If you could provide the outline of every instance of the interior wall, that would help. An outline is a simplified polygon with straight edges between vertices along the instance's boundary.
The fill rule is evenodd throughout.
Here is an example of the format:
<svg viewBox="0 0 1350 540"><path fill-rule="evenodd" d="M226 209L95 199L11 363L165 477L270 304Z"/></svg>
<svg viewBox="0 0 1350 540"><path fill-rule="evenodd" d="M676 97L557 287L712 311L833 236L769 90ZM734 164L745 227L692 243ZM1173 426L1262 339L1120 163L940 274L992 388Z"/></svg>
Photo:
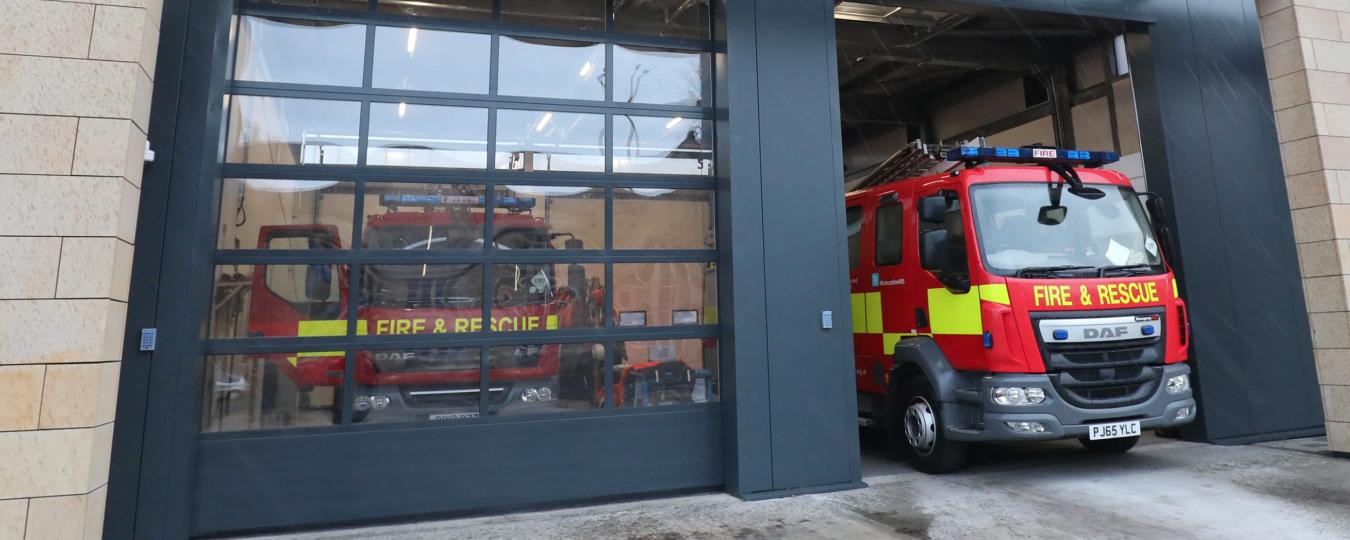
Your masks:
<svg viewBox="0 0 1350 540"><path fill-rule="evenodd" d="M954 142L947 140L953 137L1007 117L1026 109L1025 96L1020 77L1009 78L1006 74L995 74L950 91L952 95L965 96L959 100L940 106L932 113L931 118L934 133L939 141Z"/></svg>
<svg viewBox="0 0 1350 540"><path fill-rule="evenodd" d="M1071 113L1074 130L1074 140L1073 147L1091 149L1114 149L1115 145L1112 130L1112 111L1108 99L1103 97L1071 107Z"/></svg>
<svg viewBox="0 0 1350 540"><path fill-rule="evenodd" d="M1023 145L1040 143L1053 146L1055 140L1053 126L1053 119L1048 115L998 133L991 134L986 137L987 144L991 146L1010 147L1018 147Z"/></svg>
<svg viewBox="0 0 1350 540"><path fill-rule="evenodd" d="M893 124L888 127L881 127L865 124L860 125L854 124L855 129L870 128L866 135L860 136L846 137L846 144L843 150L844 173L850 178L862 174L881 163L911 141L909 126Z"/></svg>

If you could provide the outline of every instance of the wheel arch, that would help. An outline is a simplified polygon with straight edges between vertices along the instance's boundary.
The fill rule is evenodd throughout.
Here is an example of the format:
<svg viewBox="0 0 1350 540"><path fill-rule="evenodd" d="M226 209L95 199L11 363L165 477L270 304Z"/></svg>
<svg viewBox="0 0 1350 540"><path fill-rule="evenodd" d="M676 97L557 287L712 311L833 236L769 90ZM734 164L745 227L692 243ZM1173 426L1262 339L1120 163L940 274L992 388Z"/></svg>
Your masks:
<svg viewBox="0 0 1350 540"><path fill-rule="evenodd" d="M951 367L950 363L933 338L929 336L919 336L899 341L895 348L895 360L889 374L888 397L893 400L899 388L908 380L920 376L927 380L939 402L953 402L957 400L956 393L962 382L962 376Z"/></svg>

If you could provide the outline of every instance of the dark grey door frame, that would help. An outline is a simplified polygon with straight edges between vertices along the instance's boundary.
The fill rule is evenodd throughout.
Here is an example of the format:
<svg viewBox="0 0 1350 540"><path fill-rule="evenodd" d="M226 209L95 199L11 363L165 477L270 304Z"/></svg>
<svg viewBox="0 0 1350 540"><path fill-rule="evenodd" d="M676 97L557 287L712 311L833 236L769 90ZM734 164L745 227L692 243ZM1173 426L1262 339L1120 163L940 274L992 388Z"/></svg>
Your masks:
<svg viewBox="0 0 1350 540"><path fill-rule="evenodd" d="M1182 432L1186 439L1223 444L1236 444L1322 434L1324 427L1298 261L1255 5L1251 0L1147 0L1131 3L1131 9L1157 18L1146 35L1130 36L1129 52L1136 89L1138 115L1150 188L1162 193L1173 217L1174 263L1189 308L1192 331L1193 380L1200 405L1199 420Z"/></svg>
<svg viewBox="0 0 1350 540"><path fill-rule="evenodd" d="M193 227L175 229L172 225L186 223L204 206L192 180L203 178L205 145L219 131L220 101L208 97L219 94L220 86L211 71L220 62L215 51L224 51L220 23L228 23L229 2L170 0L164 2L149 134L150 145L157 151L157 160L146 167L142 189L124 355L121 374L104 532L105 538L164 537L186 535L190 505L187 496L195 452L195 423L179 404L192 404L196 379L189 375L199 353L191 348L206 295L191 293L203 289L190 275L190 269L208 267L209 243L187 234ZM137 347L139 328L159 328L156 351L142 353Z"/></svg>
<svg viewBox="0 0 1350 540"><path fill-rule="evenodd" d="M734 203L719 212L719 229L733 248L723 253L720 265L732 284L728 294L736 310L723 320L725 345L736 360L722 374L735 390L724 397L725 463L727 490L742 498L753 499L861 487L856 420L856 398L852 375L852 342L844 234L843 185L833 13L833 2L826 0L725 0L715 3L724 16L725 60L719 83L720 154L729 158L730 180L719 188ZM834 313L834 328L822 329L821 311Z"/></svg>
<svg viewBox="0 0 1350 540"><path fill-rule="evenodd" d="M147 171L132 312L127 334L157 325L160 337L157 350L148 355L132 349L135 340L127 341L106 530L107 538L168 537L344 523L569 502L647 493L713 489L722 485L721 404L699 404L638 411L603 411L593 415L519 419L407 429L366 429L356 425L319 433L311 431L202 437L199 431L201 361L205 346L201 330L210 301L209 286L215 260L212 231L217 209L229 25L234 3L217 0L169 0L165 9L154 108L158 162ZM640 332L611 329L613 339L663 339L705 335L703 328ZM263 346L242 340L230 350ZM388 449L399 449L397 459L389 459ZM734 311L724 302L721 313Z"/></svg>

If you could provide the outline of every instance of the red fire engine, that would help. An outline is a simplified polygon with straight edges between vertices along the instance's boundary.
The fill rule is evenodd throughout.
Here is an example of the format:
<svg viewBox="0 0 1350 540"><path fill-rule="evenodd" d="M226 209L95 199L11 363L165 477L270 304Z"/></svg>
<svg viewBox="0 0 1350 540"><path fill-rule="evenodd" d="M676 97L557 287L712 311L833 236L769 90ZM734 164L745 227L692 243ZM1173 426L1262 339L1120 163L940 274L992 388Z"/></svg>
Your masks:
<svg viewBox="0 0 1350 540"><path fill-rule="evenodd" d="M958 165L940 174L891 181L847 194L852 311L860 423L884 426L890 445L922 472L941 473L961 468L969 443L1076 438L1091 452L1125 452L1135 444L1142 430L1176 426L1192 421L1197 410L1189 385L1187 313L1160 244L1162 214L1156 198L1137 194L1122 173L1096 168L1119 159L1115 153L1033 147L1013 148L959 147L942 156Z"/></svg>
<svg viewBox="0 0 1350 540"><path fill-rule="evenodd" d="M499 332L599 327L603 322L604 289L599 277L589 279L582 264L566 265L566 285L560 285L553 264L527 263L496 264L492 268L490 295L483 295L483 265L431 262L424 264L364 264L359 272L364 299L357 307L357 335L433 334L490 331ZM361 422L374 410L387 420L471 418L479 415L481 359L478 347L435 347L386 351L358 351L355 355L353 421ZM558 407L558 399L603 405L603 349L588 343L490 347L489 414L515 414ZM378 200L387 212L368 216L362 243L367 250L458 250L483 248L484 202L481 196L456 194L385 194ZM290 301L269 287L268 273L283 267L258 266L252 275L248 330L250 336L344 336L351 294L347 268L316 264L303 267L303 304ZM693 380L707 377L677 360L617 367L613 376L617 406L649 405L657 402L649 396L675 394L684 402L695 400ZM551 233L546 220L531 215L535 198L497 197L493 241L497 250L553 249L553 239L564 238L566 249L583 249L582 242L565 233ZM270 356L268 360L299 388L334 387L341 399L345 358L339 351ZM336 225L265 225L259 231L259 248L279 245L340 250L341 242ZM649 372L667 374L665 384L645 384ZM490 320L484 325L482 298L492 301ZM673 389L669 383L676 371L683 386ZM626 398L636 383L642 399ZM616 365L624 361L623 348L616 353ZM339 421L339 408L333 407L334 422Z"/></svg>

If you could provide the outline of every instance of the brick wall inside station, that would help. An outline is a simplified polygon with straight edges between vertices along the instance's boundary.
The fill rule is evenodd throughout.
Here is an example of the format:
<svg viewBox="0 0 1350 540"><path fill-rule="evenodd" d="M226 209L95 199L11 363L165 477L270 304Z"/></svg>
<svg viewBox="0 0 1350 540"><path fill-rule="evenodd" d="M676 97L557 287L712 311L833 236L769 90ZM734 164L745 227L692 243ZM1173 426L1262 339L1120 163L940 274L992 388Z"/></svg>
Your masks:
<svg viewBox="0 0 1350 540"><path fill-rule="evenodd" d="M1350 452L1350 252L1350 0L1257 0L1263 40L1304 287L1330 444L1333 451Z"/></svg>
<svg viewBox="0 0 1350 540"><path fill-rule="evenodd" d="M0 0L0 198L0 394L7 403L0 411L0 527L0 538L98 538L101 534L131 262L162 0Z"/></svg>

